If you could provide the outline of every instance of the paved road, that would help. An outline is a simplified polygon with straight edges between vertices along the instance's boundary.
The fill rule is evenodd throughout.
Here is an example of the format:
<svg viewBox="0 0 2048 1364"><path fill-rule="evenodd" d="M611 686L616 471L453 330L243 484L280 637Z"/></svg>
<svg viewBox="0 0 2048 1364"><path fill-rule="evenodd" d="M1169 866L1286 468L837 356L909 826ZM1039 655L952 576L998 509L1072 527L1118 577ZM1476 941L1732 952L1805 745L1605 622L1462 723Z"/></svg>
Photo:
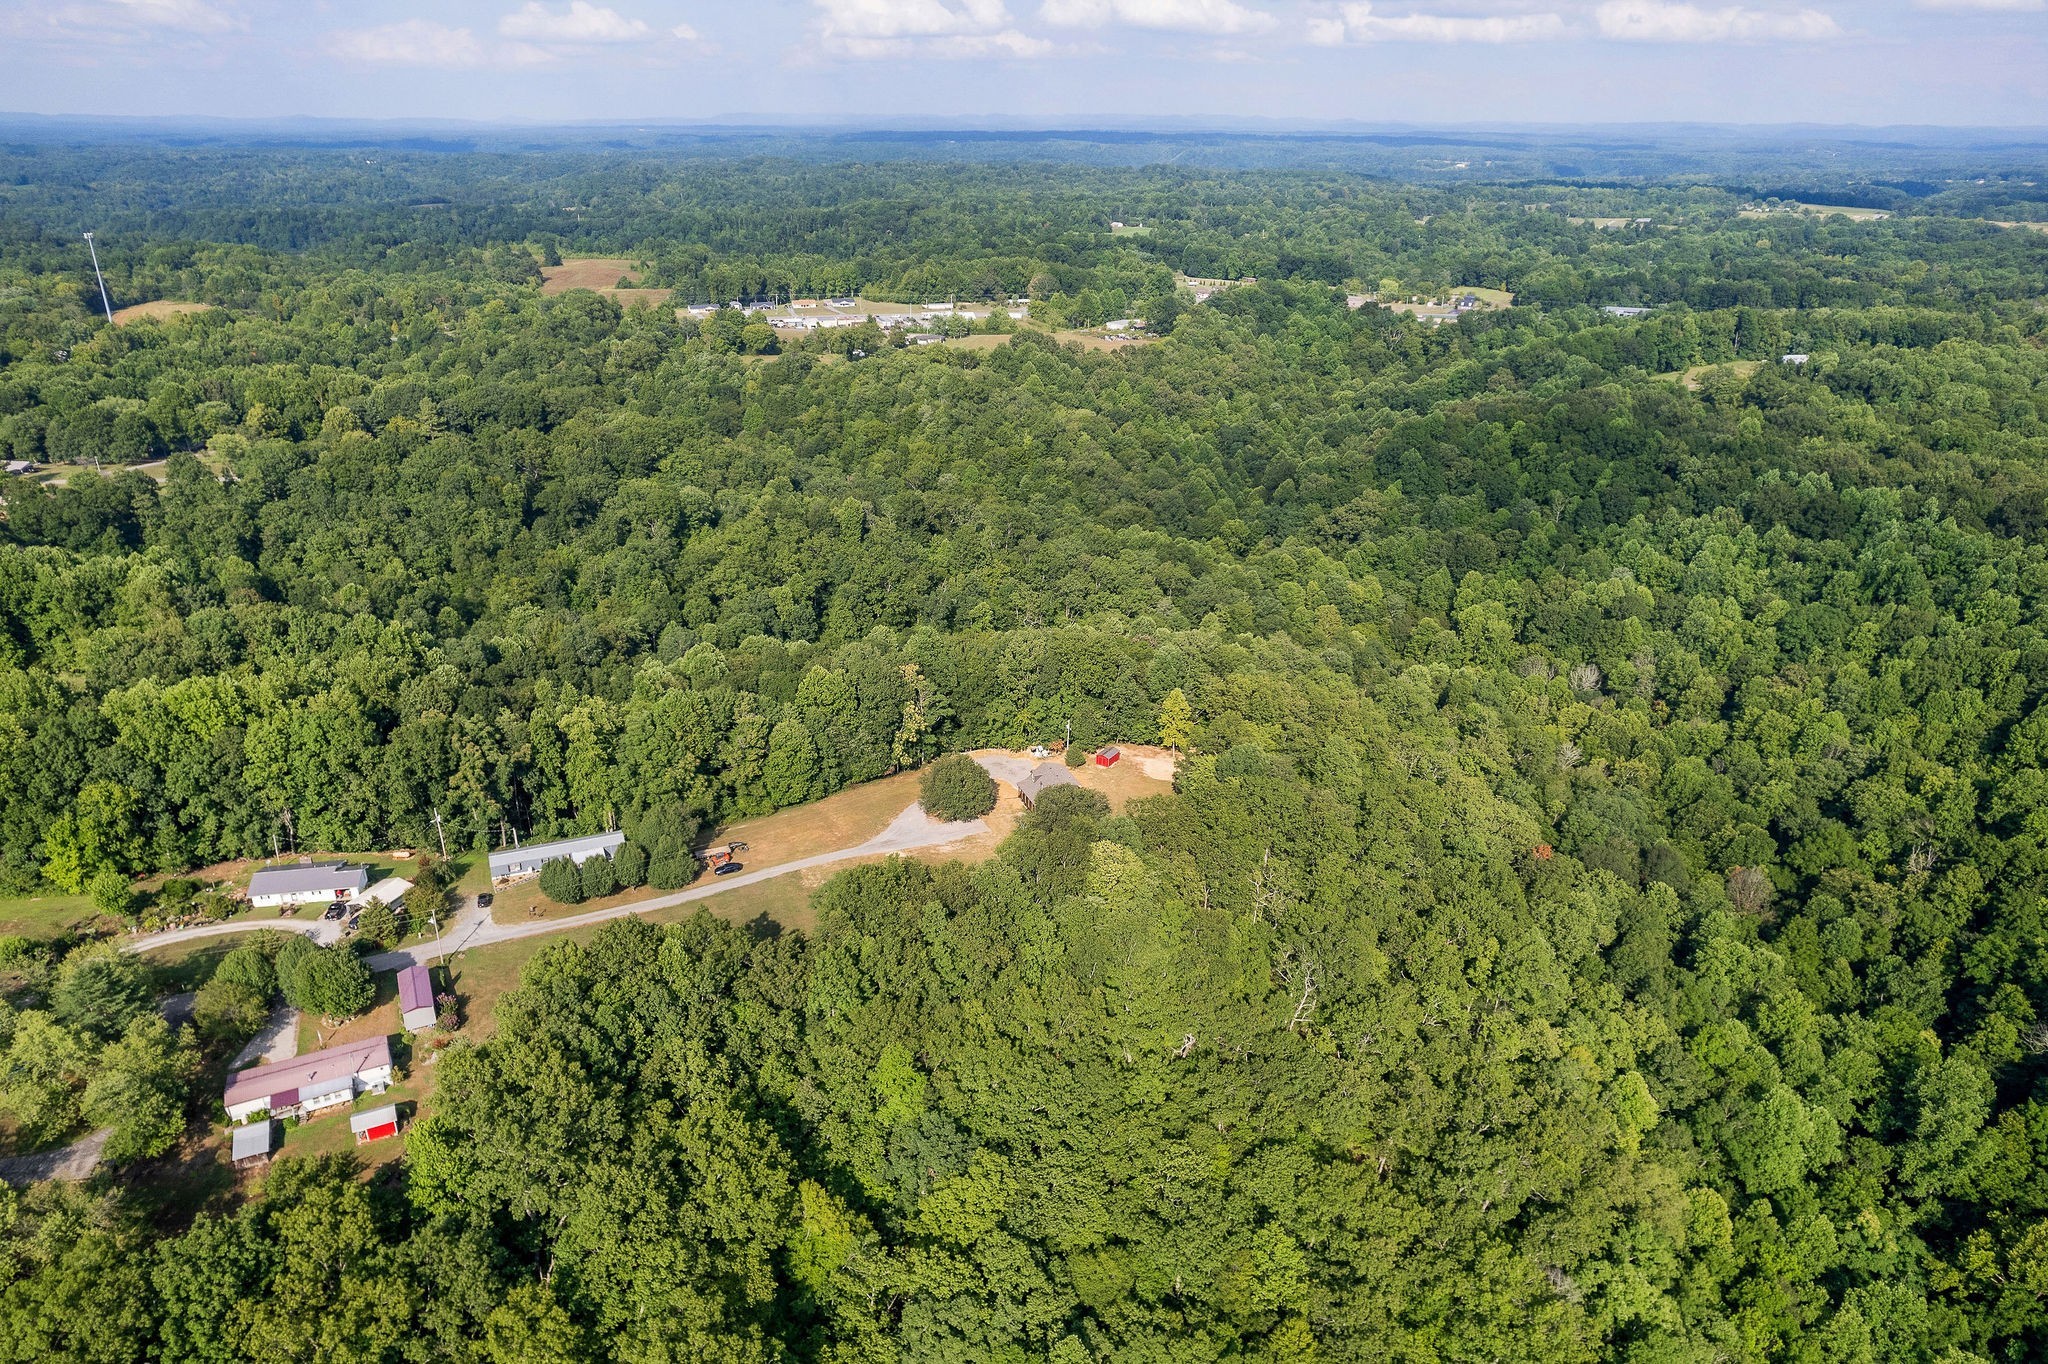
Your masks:
<svg viewBox="0 0 2048 1364"><path fill-rule="evenodd" d="M129 952L142 952L193 941L241 933L270 930L301 933L324 945L338 940L343 927L341 922L316 919L306 921L291 919L277 920L273 919L230 921L152 934L132 934L123 940L122 949Z"/></svg>
<svg viewBox="0 0 2048 1364"><path fill-rule="evenodd" d="M848 860L942 846L988 832L984 821L943 822L933 819L914 803L897 816L882 833L856 846L813 855L753 871L718 877L675 893L580 915L521 923L501 923L472 903L448 924L440 940L365 958L372 971L394 970L439 958L473 947L555 933L698 900L791 873ZM314 919L233 921L150 935L132 935L123 942L124 951L141 952L201 939L262 930L281 930L301 933L324 945L340 940L342 923Z"/></svg>
<svg viewBox="0 0 2048 1364"><path fill-rule="evenodd" d="M104 1148L113 1130L109 1127L94 1132L65 1147L29 1155L0 1159L0 1181L19 1186L50 1179L82 1180L88 1177L99 1163Z"/></svg>
<svg viewBox="0 0 2048 1364"><path fill-rule="evenodd" d="M930 817L914 804L897 817L881 834L856 846L815 855L748 872L719 877L671 894L574 916L519 923L500 923L486 910L468 909L450 925L439 946L429 943L365 958L372 971L395 970L445 957L468 948L552 934L641 913L673 907L799 871L853 859L942 846L989 831L984 821L941 822Z"/></svg>

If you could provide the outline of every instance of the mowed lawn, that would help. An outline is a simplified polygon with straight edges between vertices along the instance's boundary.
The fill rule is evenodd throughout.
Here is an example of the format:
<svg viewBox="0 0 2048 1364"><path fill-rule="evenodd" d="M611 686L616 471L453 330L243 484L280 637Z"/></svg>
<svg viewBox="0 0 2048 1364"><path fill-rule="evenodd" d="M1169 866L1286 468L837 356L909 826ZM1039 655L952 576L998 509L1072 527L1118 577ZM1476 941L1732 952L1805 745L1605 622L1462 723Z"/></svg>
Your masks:
<svg viewBox="0 0 2048 1364"><path fill-rule="evenodd" d="M13 897L0 897L0 936L16 936L32 938L54 938L92 930L100 917L86 896L53 893L44 895Z"/></svg>

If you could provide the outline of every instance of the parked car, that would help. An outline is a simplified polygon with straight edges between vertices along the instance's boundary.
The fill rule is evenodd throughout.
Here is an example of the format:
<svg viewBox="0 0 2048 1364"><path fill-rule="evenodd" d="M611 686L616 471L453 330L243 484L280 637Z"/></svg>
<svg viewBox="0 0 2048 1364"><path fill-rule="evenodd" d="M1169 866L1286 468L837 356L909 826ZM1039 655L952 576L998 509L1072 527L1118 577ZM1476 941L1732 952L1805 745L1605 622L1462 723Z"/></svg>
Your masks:
<svg viewBox="0 0 2048 1364"><path fill-rule="evenodd" d="M489 909L494 903L494 894L488 891L477 894L476 903L479 908Z"/></svg>
<svg viewBox="0 0 2048 1364"><path fill-rule="evenodd" d="M323 915L323 920L341 920L347 911L346 905L340 902L335 902L329 906Z"/></svg>
<svg viewBox="0 0 2048 1364"><path fill-rule="evenodd" d="M712 870L714 875L721 876L738 872L743 870L743 865L736 862L728 861L715 866Z"/></svg>

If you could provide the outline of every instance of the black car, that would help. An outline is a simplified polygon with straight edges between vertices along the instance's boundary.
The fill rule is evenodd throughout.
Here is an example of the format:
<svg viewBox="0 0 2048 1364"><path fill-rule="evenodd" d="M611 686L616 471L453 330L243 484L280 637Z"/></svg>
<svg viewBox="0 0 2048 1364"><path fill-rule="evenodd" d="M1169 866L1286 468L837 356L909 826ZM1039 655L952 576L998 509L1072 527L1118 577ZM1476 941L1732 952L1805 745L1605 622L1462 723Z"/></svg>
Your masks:
<svg viewBox="0 0 2048 1364"><path fill-rule="evenodd" d="M347 905L341 902L335 902L324 912L323 918L327 920L339 920L347 913Z"/></svg>
<svg viewBox="0 0 2048 1364"><path fill-rule="evenodd" d="M735 862L728 861L714 868L712 873L717 876L722 876L735 873L743 870L742 864Z"/></svg>
<svg viewBox="0 0 2048 1364"><path fill-rule="evenodd" d="M482 892L477 895L476 899L476 903L479 908L490 908L494 902L494 895L490 892Z"/></svg>

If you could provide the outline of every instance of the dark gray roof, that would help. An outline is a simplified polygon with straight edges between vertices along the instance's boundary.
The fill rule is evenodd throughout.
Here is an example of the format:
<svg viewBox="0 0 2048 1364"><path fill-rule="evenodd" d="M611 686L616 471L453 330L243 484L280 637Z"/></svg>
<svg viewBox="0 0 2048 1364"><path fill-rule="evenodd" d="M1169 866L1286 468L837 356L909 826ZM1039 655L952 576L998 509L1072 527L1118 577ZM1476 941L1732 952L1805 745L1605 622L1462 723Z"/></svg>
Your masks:
<svg viewBox="0 0 2048 1364"><path fill-rule="evenodd" d="M1021 797L1028 802L1034 802L1043 791L1051 787L1065 785L1078 785L1076 778L1062 764L1048 762L1037 766L1016 784Z"/></svg>
<svg viewBox="0 0 2048 1364"><path fill-rule="evenodd" d="M299 894L343 890L360 891L368 885L367 868L339 863L326 863L259 870L252 875L248 895Z"/></svg>

